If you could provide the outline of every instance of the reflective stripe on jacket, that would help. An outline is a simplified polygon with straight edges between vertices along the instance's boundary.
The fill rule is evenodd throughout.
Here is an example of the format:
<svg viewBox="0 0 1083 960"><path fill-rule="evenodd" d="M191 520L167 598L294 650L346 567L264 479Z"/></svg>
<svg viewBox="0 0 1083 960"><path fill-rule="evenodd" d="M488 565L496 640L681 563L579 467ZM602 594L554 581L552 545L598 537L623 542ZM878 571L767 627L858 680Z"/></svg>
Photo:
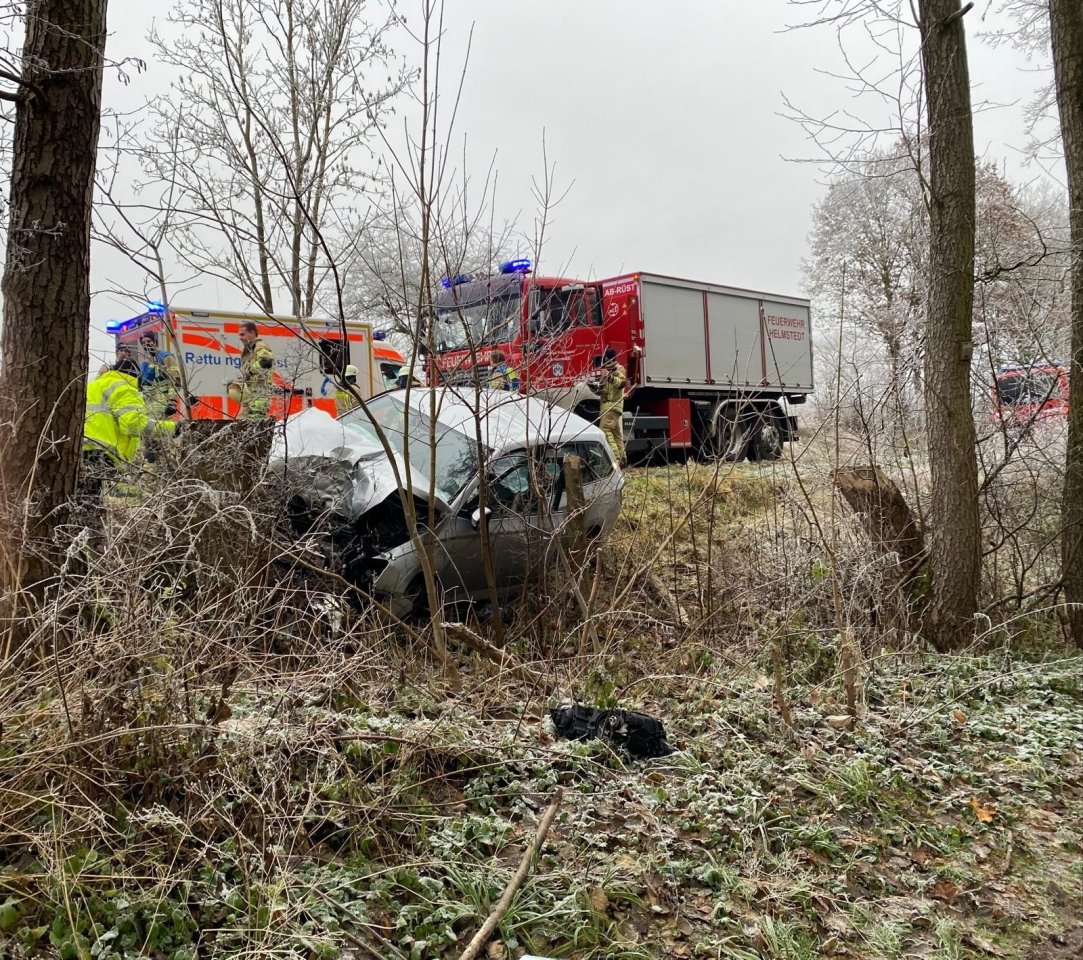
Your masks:
<svg viewBox="0 0 1083 960"><path fill-rule="evenodd" d="M359 402L351 391L340 389L335 392L334 397L337 416L341 416L355 409L359 406Z"/></svg>
<svg viewBox="0 0 1083 960"><path fill-rule="evenodd" d="M519 375L515 368L506 363L501 363L494 367L491 372L488 383L489 388L512 391L518 391L520 387Z"/></svg>
<svg viewBox="0 0 1083 960"><path fill-rule="evenodd" d="M253 390L266 393L269 397L274 381L274 353L261 339L257 339L243 348L240 371L246 391Z"/></svg>
<svg viewBox="0 0 1083 960"><path fill-rule="evenodd" d="M141 437L151 424L143 398L139 392L136 377L113 370L109 370L88 383L84 429L84 449L103 450L120 461L130 462L138 451Z"/></svg>

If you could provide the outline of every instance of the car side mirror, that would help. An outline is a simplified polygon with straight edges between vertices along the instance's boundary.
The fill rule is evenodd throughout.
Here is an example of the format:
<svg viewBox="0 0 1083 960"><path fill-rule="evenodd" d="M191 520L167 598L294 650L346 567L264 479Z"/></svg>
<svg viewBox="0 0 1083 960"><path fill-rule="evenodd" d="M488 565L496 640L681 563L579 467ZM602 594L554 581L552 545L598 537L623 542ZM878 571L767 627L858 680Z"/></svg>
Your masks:
<svg viewBox="0 0 1083 960"><path fill-rule="evenodd" d="M541 318L540 314L537 313L529 319L528 330L530 336L536 337L541 334L542 326Z"/></svg>
<svg viewBox="0 0 1083 960"><path fill-rule="evenodd" d="M472 512L471 519L471 525L475 530L479 529L483 512L487 519L492 515L492 511L489 507L483 508L479 507Z"/></svg>

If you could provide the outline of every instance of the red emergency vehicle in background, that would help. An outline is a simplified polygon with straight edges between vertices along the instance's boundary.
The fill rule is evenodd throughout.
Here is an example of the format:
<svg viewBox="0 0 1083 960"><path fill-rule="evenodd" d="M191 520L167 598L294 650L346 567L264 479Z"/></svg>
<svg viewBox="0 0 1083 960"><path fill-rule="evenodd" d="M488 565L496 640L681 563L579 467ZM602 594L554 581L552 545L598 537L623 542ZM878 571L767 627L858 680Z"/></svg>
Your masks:
<svg viewBox="0 0 1083 960"><path fill-rule="evenodd" d="M182 362L189 396L195 399L190 410L194 419L229 419L239 415L239 402L229 397L228 384L239 378L242 347L239 336L242 323L254 321L260 335L275 354L274 387L270 413L278 420L298 413L308 407L318 407L335 416L336 377L350 363L358 368L357 386L364 399L398 386L405 371L405 357L368 324L360 321L334 321L185 308L166 308L153 302L147 311L126 321L108 323L107 332L113 334L117 346L128 346L138 364L150 359L139 340L148 332L154 336L158 349L172 352ZM167 325L172 328L172 339L167 334Z"/></svg>
<svg viewBox="0 0 1083 960"><path fill-rule="evenodd" d="M996 370L993 397L995 416L1002 425L1013 428L1025 428L1038 422L1065 418L1068 412L1069 394L1069 362L1056 360L1044 363L1002 365Z"/></svg>
<svg viewBox="0 0 1083 960"><path fill-rule="evenodd" d="M596 281L534 276L527 259L503 263L498 274L481 278L460 276L444 278L428 338L436 354L428 358L429 380L487 384L493 350L499 349L519 372L522 392L536 394L594 420L600 401L591 386L606 347L612 347L628 373L625 408L625 434L630 455L677 449L725 459L778 459L785 441L796 437L797 422L789 406L803 403L814 387L809 300L638 272Z"/></svg>

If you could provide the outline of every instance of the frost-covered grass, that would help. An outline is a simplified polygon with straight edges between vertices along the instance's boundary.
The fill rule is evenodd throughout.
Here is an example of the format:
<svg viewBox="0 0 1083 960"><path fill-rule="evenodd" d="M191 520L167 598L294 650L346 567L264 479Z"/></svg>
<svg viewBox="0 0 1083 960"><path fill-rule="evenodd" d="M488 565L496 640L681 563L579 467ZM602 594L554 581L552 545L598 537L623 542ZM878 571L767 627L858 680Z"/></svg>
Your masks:
<svg viewBox="0 0 1083 960"><path fill-rule="evenodd" d="M796 732L783 727L755 670L738 677L671 680L637 703L663 717L679 751L665 760L633 762L602 745L559 742L537 703L506 718L485 719L470 694L450 702L419 689L387 700L392 687L375 684L351 703L283 706L277 692L245 690L233 699L233 716L219 723L217 784L193 804L162 802L112 821L95 846L64 841L56 810L42 809L32 854L0 874L7 895L0 916L9 954L79 956L353 956L364 942L369 956L455 957L498 898L550 796L562 787L564 803L541 857L500 928L490 956L798 958L824 956L1027 956L1078 911L1083 797L1080 660L1009 663L1000 658L884 660L869 683L869 707L853 732L835 730L824 718L838 709L828 688L802 685L790 689Z"/></svg>
<svg viewBox="0 0 1083 960"><path fill-rule="evenodd" d="M830 498L831 450L822 443L793 465L680 465L629 473L623 515L585 592L597 641L581 629L581 609L559 576L517 597L503 635L508 664L452 646L463 680L457 688L412 635L346 608L333 584L277 555L270 515L255 501L200 497L174 483L175 508L129 504L101 534L102 569L70 582L61 614L71 642L31 661L0 692L0 957L127 957L455 958L497 901L553 795L564 799L544 848L487 951L489 958L737 958L1042 956L1050 935L1071 932L1083 906L1083 658L1066 656L1051 615L1002 605L967 656L931 657L904 628L889 626L882 565L859 524ZM586 703L642 709L662 719L678 752L664 760L634 761L601 744L558 741L545 708L570 697ZM844 632L857 652L856 723L847 720L839 667ZM449 611L492 642L498 633L461 611ZM1025 559L1019 538L1000 552ZM991 561L989 601L999 583ZM792 723L774 698L779 685Z"/></svg>

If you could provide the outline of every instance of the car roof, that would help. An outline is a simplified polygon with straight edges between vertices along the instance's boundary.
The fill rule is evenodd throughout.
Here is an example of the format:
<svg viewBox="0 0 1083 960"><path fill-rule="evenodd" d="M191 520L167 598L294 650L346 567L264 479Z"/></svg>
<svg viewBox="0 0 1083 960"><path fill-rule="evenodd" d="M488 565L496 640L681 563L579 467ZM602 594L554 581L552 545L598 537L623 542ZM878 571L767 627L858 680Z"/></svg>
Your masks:
<svg viewBox="0 0 1083 960"><path fill-rule="evenodd" d="M569 411L535 396L522 396L508 391L484 389L477 390L472 386L443 386L432 388L415 387L408 391L399 389L390 394L395 397L426 417L430 416L435 402L436 418L441 424L474 439L480 423L482 443L497 455L515 449L544 443L559 444L580 441L606 442L605 436L597 426Z"/></svg>

